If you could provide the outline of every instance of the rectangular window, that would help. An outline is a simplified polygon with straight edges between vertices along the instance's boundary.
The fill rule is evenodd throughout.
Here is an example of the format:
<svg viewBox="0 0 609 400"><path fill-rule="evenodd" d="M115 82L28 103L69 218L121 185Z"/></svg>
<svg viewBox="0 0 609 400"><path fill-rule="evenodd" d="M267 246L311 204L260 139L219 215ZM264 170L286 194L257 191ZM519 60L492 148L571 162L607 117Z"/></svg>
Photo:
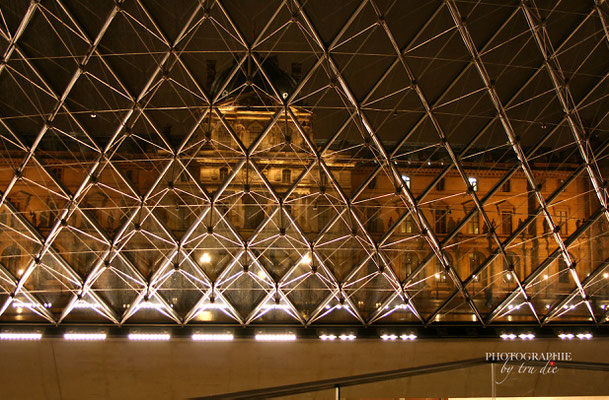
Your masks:
<svg viewBox="0 0 609 400"><path fill-rule="evenodd" d="M569 269L565 261L562 256L560 256L558 264L559 272L559 282L562 283L569 283Z"/></svg>
<svg viewBox="0 0 609 400"><path fill-rule="evenodd" d="M291 74L295 81L299 82L302 76L302 63L292 63L291 66Z"/></svg>
<svg viewBox="0 0 609 400"><path fill-rule="evenodd" d="M501 219L502 233L505 235L510 235L512 232L512 219L513 215L512 211L501 211Z"/></svg>
<svg viewBox="0 0 609 400"><path fill-rule="evenodd" d="M206 71L207 76L206 78L207 82L207 87L211 87L215 79L216 75L216 60L207 60L206 63Z"/></svg>
<svg viewBox="0 0 609 400"><path fill-rule="evenodd" d="M439 191L444 191L445 189L445 178L441 178L436 185L436 190Z"/></svg>
<svg viewBox="0 0 609 400"><path fill-rule="evenodd" d="M400 230L402 234L403 233L409 234L414 232L415 230L415 225L414 220L412 216L408 216L402 223L400 226Z"/></svg>
<svg viewBox="0 0 609 400"><path fill-rule="evenodd" d="M502 186L502 191L505 192L511 192L511 181L508 179Z"/></svg>
<svg viewBox="0 0 609 400"><path fill-rule="evenodd" d="M476 235L480 233L480 225L479 214L477 211L472 217L469 222L468 227L468 233L474 235Z"/></svg>
<svg viewBox="0 0 609 400"><path fill-rule="evenodd" d="M282 183L287 184L291 183L291 170L287 169L284 169L282 172Z"/></svg>
<svg viewBox="0 0 609 400"><path fill-rule="evenodd" d="M232 143L231 139L232 139L230 134L228 130L223 126L219 126L217 130L218 134L218 142L226 146L230 147Z"/></svg>
<svg viewBox="0 0 609 400"><path fill-rule="evenodd" d="M445 209L436 209L435 211L434 209L435 225L435 229L437 234L443 234L447 233L447 210Z"/></svg>
<svg viewBox="0 0 609 400"><path fill-rule="evenodd" d="M224 167L221 167L219 171L219 177L221 182L225 181L228 175L228 168Z"/></svg>
<svg viewBox="0 0 609 400"><path fill-rule="evenodd" d="M328 178L324 171L320 171L320 187L325 187L327 186Z"/></svg>
<svg viewBox="0 0 609 400"><path fill-rule="evenodd" d="M127 170L126 169L125 174L128 180L132 183L136 181L135 178L135 171L133 170Z"/></svg>
<svg viewBox="0 0 609 400"><path fill-rule="evenodd" d="M368 188L371 189L375 189L376 187L377 182L376 175L369 183Z"/></svg>
<svg viewBox="0 0 609 400"><path fill-rule="evenodd" d="M560 226L560 232L564 235L568 235L568 214L566 210L559 210L557 213L557 219L556 223Z"/></svg>
<svg viewBox="0 0 609 400"><path fill-rule="evenodd" d="M59 181L61 181L63 178L63 169L61 168L50 168L49 170L54 178Z"/></svg>

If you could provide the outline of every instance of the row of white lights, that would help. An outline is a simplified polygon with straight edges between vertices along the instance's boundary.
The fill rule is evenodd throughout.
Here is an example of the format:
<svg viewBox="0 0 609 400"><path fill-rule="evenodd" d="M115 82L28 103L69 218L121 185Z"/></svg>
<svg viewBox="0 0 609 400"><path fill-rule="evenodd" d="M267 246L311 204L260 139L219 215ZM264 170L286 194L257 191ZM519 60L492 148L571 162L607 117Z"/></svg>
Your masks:
<svg viewBox="0 0 609 400"><path fill-rule="evenodd" d="M588 340L592 339L593 335L590 333L581 333L577 334L567 333L562 333L558 335L559 338L563 340L571 340L575 337L576 337L581 340Z"/></svg>
<svg viewBox="0 0 609 400"><path fill-rule="evenodd" d="M395 341L398 337L397 335L393 334L384 334L380 336L382 340L387 341ZM410 341L414 340L418 337L417 336L413 334L403 334L399 336L400 339L404 341Z"/></svg>
<svg viewBox="0 0 609 400"><path fill-rule="evenodd" d="M71 341L101 341L106 340L107 336L105 333L64 333L64 339ZM134 341L167 341L171 339L171 335L167 333L129 333L128 339ZM255 335L255 341L262 341L273 342L282 341L296 341L298 337L294 334L265 334L261 333ZM192 340L197 341L232 341L235 335L222 333L220 334L206 334L196 333L191 336ZM40 340L42 337L42 333L0 333L0 340ZM318 337L324 341L333 341L337 339L344 341L353 341L358 337L351 333L338 335L330 334L323 334ZM398 338L404 341L412 341L418 338L413 334L404 334L400 335L392 334L384 334L379 337L384 341L396 341ZM590 333L581 333L577 334L569 333L562 333L557 336L562 340L571 340L575 338L582 340L590 340L594 336ZM505 333L500 335L501 339L506 340L514 340L519 337L522 340L531 340L535 338L535 335L531 333L522 333L518 335L511 333Z"/></svg>
<svg viewBox="0 0 609 400"><path fill-rule="evenodd" d="M501 339L506 340L514 340L518 337L522 340L531 340L535 338L535 335L531 333L524 333L517 335L512 333L506 334L505 333L500 335Z"/></svg>
<svg viewBox="0 0 609 400"><path fill-rule="evenodd" d="M593 335L590 333L581 333L577 334L569 333L563 333L556 335L562 340L571 340L576 337L581 340L589 340L593 338ZM506 334L504 333L499 336L504 340L514 340L519 337L522 340L531 340L535 338L535 335L531 333L524 333L517 335L512 333Z"/></svg>
<svg viewBox="0 0 609 400"><path fill-rule="evenodd" d="M337 339L344 341L351 341L356 340L357 336L353 334L343 334L336 336L338 335L330 334L323 334L319 336L320 339L324 341L333 341Z"/></svg>

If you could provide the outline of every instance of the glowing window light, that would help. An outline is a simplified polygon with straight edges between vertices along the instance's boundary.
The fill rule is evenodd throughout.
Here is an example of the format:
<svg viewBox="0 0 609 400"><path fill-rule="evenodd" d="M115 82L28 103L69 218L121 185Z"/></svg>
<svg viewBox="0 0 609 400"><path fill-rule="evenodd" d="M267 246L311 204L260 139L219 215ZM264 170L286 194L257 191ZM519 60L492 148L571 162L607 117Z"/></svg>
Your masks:
<svg viewBox="0 0 609 400"><path fill-rule="evenodd" d="M562 340L572 340L575 336L572 334L570 333L566 334L562 333L557 336Z"/></svg>
<svg viewBox="0 0 609 400"><path fill-rule="evenodd" d="M417 335L411 334L402 334L400 337L402 340L407 341L407 340L412 341L416 339L417 339Z"/></svg>
<svg viewBox="0 0 609 400"><path fill-rule="evenodd" d="M357 337L356 335L352 334L341 334L340 336L339 334L339 339L343 341L352 341L356 339Z"/></svg>
<svg viewBox="0 0 609 400"><path fill-rule="evenodd" d="M106 340L107 336L105 333L64 333L64 340L79 341L101 341Z"/></svg>
<svg viewBox="0 0 609 400"><path fill-rule="evenodd" d="M39 340L43 337L41 333L0 333L0 340Z"/></svg>
<svg viewBox="0 0 609 400"><path fill-rule="evenodd" d="M33 309L42 307L46 308L50 308L52 307L52 303L47 303L39 304L31 302L13 301L11 305L15 308L24 308Z"/></svg>
<svg viewBox="0 0 609 400"><path fill-rule="evenodd" d="M258 341L295 341L297 338L295 334L256 334L255 336L255 340Z"/></svg>
<svg viewBox="0 0 609 400"><path fill-rule="evenodd" d="M310 255L309 254L305 254L301 260L300 259L300 264L304 264L309 265L312 261L312 259Z"/></svg>
<svg viewBox="0 0 609 400"><path fill-rule="evenodd" d="M131 333L127 336L129 340L140 341L167 341L171 338L170 334L162 333L164 334L140 333Z"/></svg>
<svg viewBox="0 0 609 400"><path fill-rule="evenodd" d="M206 264L211 262L211 257L209 253L206 252L202 254L199 260L200 260L201 263L205 263Z"/></svg>
<svg viewBox="0 0 609 400"><path fill-rule="evenodd" d="M96 303L92 303L81 300L75 303L73 307L75 309L99 309L100 307L100 305Z"/></svg>
<svg viewBox="0 0 609 400"><path fill-rule="evenodd" d="M326 335L328 334L323 334L319 336L320 339L324 341L334 341L337 337L337 336L332 334Z"/></svg>
<svg viewBox="0 0 609 400"><path fill-rule="evenodd" d="M531 333L526 333L528 334L521 334L517 336L523 340L531 340L535 338L535 335Z"/></svg>
<svg viewBox="0 0 609 400"><path fill-rule="evenodd" d="M517 336L515 334L511 334L511 333L509 334L502 334L500 335L501 339L506 340L515 340Z"/></svg>
<svg viewBox="0 0 609 400"><path fill-rule="evenodd" d="M234 335L232 334L194 334L190 337L195 341L230 341L234 340Z"/></svg>
<svg viewBox="0 0 609 400"><path fill-rule="evenodd" d="M469 177L468 180L471 187L473 191L478 191L478 182L477 178L473 177Z"/></svg>

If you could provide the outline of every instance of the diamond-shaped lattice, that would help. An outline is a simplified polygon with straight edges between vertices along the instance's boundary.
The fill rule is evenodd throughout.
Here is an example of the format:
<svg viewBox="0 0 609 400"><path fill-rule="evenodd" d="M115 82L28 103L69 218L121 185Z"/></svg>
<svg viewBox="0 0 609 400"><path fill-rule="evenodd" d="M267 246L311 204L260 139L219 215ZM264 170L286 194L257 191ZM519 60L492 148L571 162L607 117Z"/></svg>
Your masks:
<svg viewBox="0 0 609 400"><path fill-rule="evenodd" d="M501 5L455 0L436 2L361 0L331 6L322 1L235 2L231 0L82 2L69 0L41 0L0 4L0 322L273 324L476 323L510 322L543 324L554 321L605 323L609 318L608 137L609 3L600 1L558 2L527 1Z"/></svg>

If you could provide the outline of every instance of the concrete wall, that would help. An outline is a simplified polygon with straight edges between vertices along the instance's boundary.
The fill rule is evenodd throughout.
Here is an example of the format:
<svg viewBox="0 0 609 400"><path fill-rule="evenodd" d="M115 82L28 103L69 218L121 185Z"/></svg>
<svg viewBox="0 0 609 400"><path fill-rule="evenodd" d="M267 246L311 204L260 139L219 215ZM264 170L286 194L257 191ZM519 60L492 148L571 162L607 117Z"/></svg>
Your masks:
<svg viewBox="0 0 609 400"><path fill-rule="evenodd" d="M39 342L0 342L0 399L178 399L281 385L479 357L494 351L572 352L573 361L609 362L609 339L595 339L588 341L535 340L531 342L505 342L494 340L423 340L407 343L360 340L348 343L305 340L289 343L261 343L248 340L238 340L228 343L204 343L181 339L155 343L131 342L125 339L109 339L105 342L67 342L60 339L45 339ZM343 398L433 397L489 397L491 393L490 364L465 369L342 389ZM609 395L608 372L559 369L554 375L512 373L504 383L495 386L497 396ZM332 398L333 393L325 392L289 398ZM500 366L496 366L496 380L504 379Z"/></svg>

